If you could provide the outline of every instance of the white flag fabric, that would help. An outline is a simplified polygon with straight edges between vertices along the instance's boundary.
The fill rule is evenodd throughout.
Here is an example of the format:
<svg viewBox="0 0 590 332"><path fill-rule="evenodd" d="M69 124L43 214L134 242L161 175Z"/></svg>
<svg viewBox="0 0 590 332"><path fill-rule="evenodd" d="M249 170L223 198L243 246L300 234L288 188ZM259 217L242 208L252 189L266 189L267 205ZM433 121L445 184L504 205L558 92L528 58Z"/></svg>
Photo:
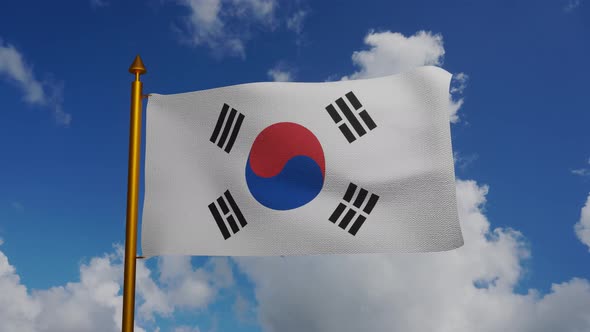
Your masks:
<svg viewBox="0 0 590 332"><path fill-rule="evenodd" d="M246 256L412 252L442 251L460 247L463 243L457 212L449 117L449 87L451 75L441 68L426 66L402 74L372 79L317 83L270 82L246 84L173 95L152 94L148 100L147 114L144 206L142 220L142 254L148 256L172 254Z"/></svg>

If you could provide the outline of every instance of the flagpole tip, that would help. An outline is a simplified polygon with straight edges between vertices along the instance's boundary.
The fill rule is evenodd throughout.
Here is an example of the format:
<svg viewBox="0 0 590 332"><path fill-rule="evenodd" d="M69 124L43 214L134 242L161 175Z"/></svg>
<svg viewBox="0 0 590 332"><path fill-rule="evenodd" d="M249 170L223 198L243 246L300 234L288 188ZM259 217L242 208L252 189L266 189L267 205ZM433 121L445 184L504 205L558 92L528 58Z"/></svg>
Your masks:
<svg viewBox="0 0 590 332"><path fill-rule="evenodd" d="M141 75L146 73L147 71L144 65L140 56L138 54L129 68L129 72L133 74L137 74Z"/></svg>

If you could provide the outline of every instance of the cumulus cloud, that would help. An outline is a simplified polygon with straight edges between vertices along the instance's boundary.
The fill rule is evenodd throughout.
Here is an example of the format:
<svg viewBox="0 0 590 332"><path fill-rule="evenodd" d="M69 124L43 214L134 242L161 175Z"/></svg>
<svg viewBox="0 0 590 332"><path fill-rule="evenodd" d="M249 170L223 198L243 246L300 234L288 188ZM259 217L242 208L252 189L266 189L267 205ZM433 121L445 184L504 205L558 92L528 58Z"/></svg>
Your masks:
<svg viewBox="0 0 590 332"><path fill-rule="evenodd" d="M586 177L586 176L590 176L590 168L578 168L580 169L575 169L571 170L571 173L575 175Z"/></svg>
<svg viewBox="0 0 590 332"><path fill-rule="evenodd" d="M180 31L183 37L183 41L195 46L205 45L218 54L227 54L245 57L245 42L249 37L248 33L250 25L255 24L266 26L271 26L275 19L275 10L278 4L273 0L180 0L180 4L189 10L189 15L184 18L183 25Z"/></svg>
<svg viewBox="0 0 590 332"><path fill-rule="evenodd" d="M138 309L139 317L147 321L154 321L154 313L164 317L171 317L175 310L193 310L205 307L213 301L220 289L233 286L234 281L231 267L227 258L216 257L212 258L203 267L194 267L191 263L191 256L162 256L157 259L157 270L158 276L157 280L151 278L151 271L144 266L137 273L137 290L143 300Z"/></svg>
<svg viewBox="0 0 590 332"><path fill-rule="evenodd" d="M453 78L456 82L456 85L452 86L450 90L451 93L463 93L467 85L468 76L464 73L461 72L454 75Z"/></svg>
<svg viewBox="0 0 590 332"><path fill-rule="evenodd" d="M304 36L303 31L305 19L306 19L310 11L299 9L286 19L286 25L287 29L293 31L296 37L295 42L296 46L301 46L304 42Z"/></svg>
<svg viewBox="0 0 590 332"><path fill-rule="evenodd" d="M122 311L121 296L117 295L120 288L118 279L122 271L121 264L113 264L114 257L109 255L94 258L87 264L83 264L80 268L80 282L74 282L44 290L29 290L20 282L20 278L6 256L0 252L0 319L0 331L65 331L120 331L120 319ZM145 331L138 327L137 331Z"/></svg>
<svg viewBox="0 0 590 332"><path fill-rule="evenodd" d="M307 10L298 10L289 17L287 19L286 23L287 29L291 30L291 31L295 32L296 38L295 43L299 46L301 46L304 40L303 37L303 29L305 20L309 13Z"/></svg>
<svg viewBox="0 0 590 332"><path fill-rule="evenodd" d="M260 322L265 331L426 331L583 331L590 329L590 283L584 279L576 279L552 285L549 293L545 295L534 289L522 294L516 292L515 287L525 271L523 265L530 255L529 248L523 236L515 230L503 228L492 228L484 212L488 187L472 181L457 181L458 207L465 245L461 248L448 252L423 254L330 256L273 258L236 258L240 267L254 283Z"/></svg>
<svg viewBox="0 0 590 332"><path fill-rule="evenodd" d="M453 154L453 158L455 167L464 170L468 167L480 157L476 154L464 154L458 151L454 151Z"/></svg>
<svg viewBox="0 0 590 332"><path fill-rule="evenodd" d="M441 65L445 51L443 45L443 39L442 35L424 31L420 31L411 36L407 37L400 33L394 32L387 31L383 32L371 32L364 38L364 43L371 48L367 50L355 51L352 56L353 63L360 69L346 78L353 79L368 78L394 74L410 70L416 67L427 65Z"/></svg>
<svg viewBox="0 0 590 332"><path fill-rule="evenodd" d="M467 86L467 82L469 78L467 74L460 72L461 73L454 74L452 78L450 91L451 95L451 100L449 101L450 119L451 123L456 123L460 121L458 114L459 109L461 108L464 103L464 99L463 94Z"/></svg>
<svg viewBox="0 0 590 332"><path fill-rule="evenodd" d="M304 22L305 19L308 13L307 11L303 10L297 10L293 15L288 18L286 24L287 24L287 28L293 31L297 34L301 34L303 30Z"/></svg>
<svg viewBox="0 0 590 332"><path fill-rule="evenodd" d="M94 258L80 267L80 280L47 289L31 290L21 283L19 276L4 254L0 251L0 316L0 331L44 332L93 331L121 331L122 299L121 295L123 270L123 252L121 247L117 247L114 253ZM213 299L219 287L232 285L233 278L224 261L209 261L204 267L194 268L185 258L163 257L158 259L158 270L159 278L154 278L151 272L142 261L138 261L136 299L138 307L135 331L145 331L145 326L153 323L155 314L168 318L176 309L194 309L206 307ZM180 331L198 331L198 328L180 327Z"/></svg>
<svg viewBox="0 0 590 332"><path fill-rule="evenodd" d="M352 61L359 70L341 79L359 79L376 77L400 73L418 67L428 65L442 66L445 53L442 35L426 31L420 31L413 35L407 37L400 33L388 31L376 32L371 31L365 38L364 43L370 48L367 50L355 51L352 56ZM458 112L464 102L462 95L467 85L468 74L458 73L453 76L451 91L452 98L449 107L450 121L454 123L459 121Z"/></svg>
<svg viewBox="0 0 590 332"><path fill-rule="evenodd" d="M22 54L13 46L6 43L6 45L0 37L0 77L4 78L18 87L23 92L25 102L29 104L50 108L58 124L65 125L69 125L71 121L71 115L63 111L62 104L62 87L58 84L47 82L41 82L34 75L32 67L25 62Z"/></svg>
<svg viewBox="0 0 590 332"><path fill-rule="evenodd" d="M236 297L233 307L234 313L236 317L240 323L252 323L256 322L255 309L255 304L252 303L242 295L238 294Z"/></svg>
<svg viewBox="0 0 590 332"><path fill-rule="evenodd" d="M589 195L584 206L581 210L580 220L574 225L575 232L579 240L583 243L588 246L590 251L590 195Z"/></svg>
<svg viewBox="0 0 590 332"><path fill-rule="evenodd" d="M268 70L267 74L273 81L280 82L285 82L292 81L293 79L293 75L290 71L283 69L275 68L271 68L273 69Z"/></svg>
<svg viewBox="0 0 590 332"><path fill-rule="evenodd" d="M590 176L590 168L588 167L582 167L580 168L571 170L571 172L572 174L584 177L586 177ZM587 162L588 164L589 166L590 164L590 157Z"/></svg>

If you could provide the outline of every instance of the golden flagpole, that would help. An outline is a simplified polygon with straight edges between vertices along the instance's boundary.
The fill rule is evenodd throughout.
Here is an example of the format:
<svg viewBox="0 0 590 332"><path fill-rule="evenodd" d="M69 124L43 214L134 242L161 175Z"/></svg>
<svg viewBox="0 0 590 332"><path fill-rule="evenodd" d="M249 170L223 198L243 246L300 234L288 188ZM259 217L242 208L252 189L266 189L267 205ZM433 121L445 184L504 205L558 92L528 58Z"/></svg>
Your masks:
<svg viewBox="0 0 590 332"><path fill-rule="evenodd" d="M124 265L123 313L122 324L122 332L133 332L134 326L135 289L136 273L137 228L138 218L138 197L139 189L140 157L142 114L142 83L139 75L146 74L146 69L139 55L138 54L129 69L129 72L135 75L135 79L132 83L131 96L130 132L129 141L128 174L127 201L126 224L125 258Z"/></svg>

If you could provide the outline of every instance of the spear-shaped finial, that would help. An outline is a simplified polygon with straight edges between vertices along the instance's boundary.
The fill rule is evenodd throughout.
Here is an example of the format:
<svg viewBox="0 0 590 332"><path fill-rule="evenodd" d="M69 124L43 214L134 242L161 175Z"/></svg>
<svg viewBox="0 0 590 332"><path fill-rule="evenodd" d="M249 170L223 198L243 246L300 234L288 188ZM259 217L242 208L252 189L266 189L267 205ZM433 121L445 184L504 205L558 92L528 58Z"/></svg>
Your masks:
<svg viewBox="0 0 590 332"><path fill-rule="evenodd" d="M138 54L129 68L129 72L133 74L137 74L141 75L146 73L147 71L144 65L140 56Z"/></svg>

